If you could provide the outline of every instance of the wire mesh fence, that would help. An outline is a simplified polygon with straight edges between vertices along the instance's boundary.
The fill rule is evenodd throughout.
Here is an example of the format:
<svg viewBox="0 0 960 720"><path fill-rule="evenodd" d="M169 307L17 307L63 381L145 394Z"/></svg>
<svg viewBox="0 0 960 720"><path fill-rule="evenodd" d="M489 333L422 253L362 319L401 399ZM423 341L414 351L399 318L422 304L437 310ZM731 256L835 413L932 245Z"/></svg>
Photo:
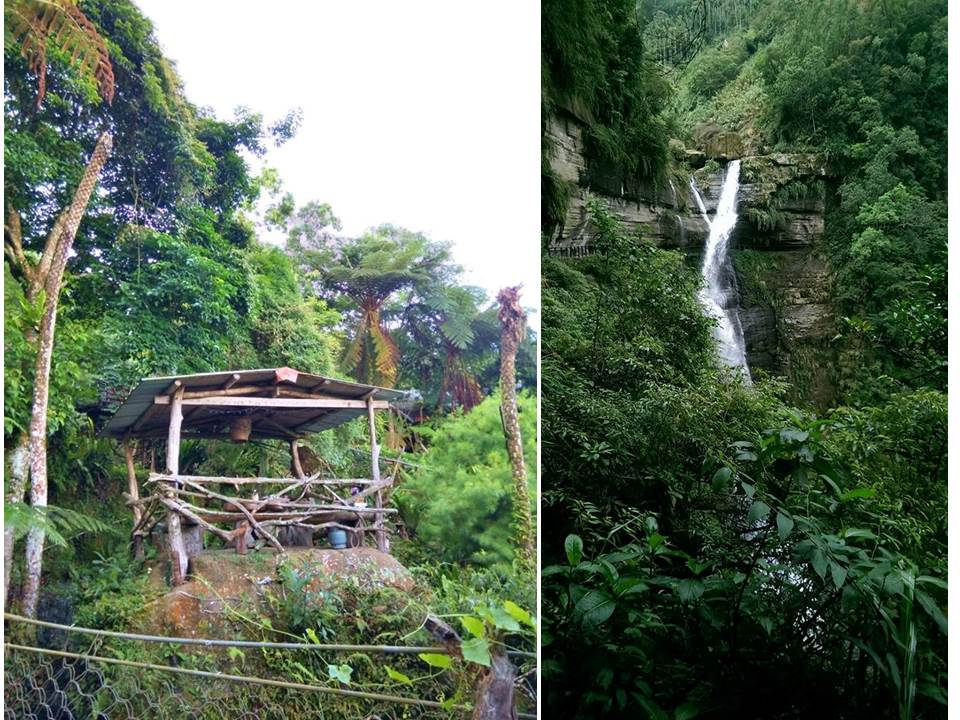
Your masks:
<svg viewBox="0 0 960 720"><path fill-rule="evenodd" d="M251 662L250 669L258 668L257 676L221 671L218 659L237 649L218 647L186 655L174 648L144 642L142 635L126 639L94 634L93 639L71 632L57 642L37 642L37 634L26 632L25 626L9 627L4 660L4 719L109 720L129 718L173 718L285 720L289 718L354 718L379 719L468 717L472 707L451 697L432 700L415 696L416 686L403 686L407 693L399 695L396 686L350 688L335 682L301 682L311 662L293 648L262 648L260 653L285 653L281 667L298 668L291 676L263 677L265 665ZM535 718L531 713L519 713L519 718Z"/></svg>

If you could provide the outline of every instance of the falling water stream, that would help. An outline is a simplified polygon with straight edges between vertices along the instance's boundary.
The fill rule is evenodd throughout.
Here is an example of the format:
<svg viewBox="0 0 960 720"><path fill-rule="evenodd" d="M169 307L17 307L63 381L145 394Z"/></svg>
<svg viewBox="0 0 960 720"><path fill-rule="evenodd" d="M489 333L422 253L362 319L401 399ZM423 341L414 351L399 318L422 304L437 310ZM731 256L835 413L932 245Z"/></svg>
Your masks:
<svg viewBox="0 0 960 720"><path fill-rule="evenodd" d="M739 187L740 160L733 160L728 164L714 220L709 219L704 203L693 179L690 180L690 186L699 208L709 228L709 236L706 243L701 271L703 279L703 287L697 297L707 313L718 321L712 332L717 343L721 359L729 366L742 369L745 382L750 383L750 374L746 359L743 332L738 311L738 295L735 276L728 252L729 239L737 220L736 198Z"/></svg>

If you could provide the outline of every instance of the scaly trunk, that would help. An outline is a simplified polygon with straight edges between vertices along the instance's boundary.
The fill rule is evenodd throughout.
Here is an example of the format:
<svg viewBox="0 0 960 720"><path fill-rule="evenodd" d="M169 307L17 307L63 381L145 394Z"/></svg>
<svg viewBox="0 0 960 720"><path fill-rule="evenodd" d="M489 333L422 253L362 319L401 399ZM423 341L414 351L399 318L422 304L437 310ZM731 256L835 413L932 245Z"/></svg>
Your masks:
<svg viewBox="0 0 960 720"><path fill-rule="evenodd" d="M535 570L536 549L530 507L530 502L517 407L515 362L519 344L522 338L525 324L525 315L519 304L519 288L505 288L497 295L500 306L498 314L502 329L501 338L500 386L501 396L501 414L508 456L511 463L514 486L513 510L517 549L517 561L521 570L532 575Z"/></svg>
<svg viewBox="0 0 960 720"><path fill-rule="evenodd" d="M46 276L40 278L44 291L44 309L40 328L35 369L33 403L29 428L29 464L31 484L30 495L31 505L36 508L46 507L48 487L47 476L46 438L50 375L58 302L66 264L76 233L102 169L112 147L112 138L105 132L98 139L96 146L71 203L54 227L54 232L61 228L59 237L51 237L47 247L52 253L48 261L45 251L40 268L49 267ZM39 593L42 565L42 556L45 534L41 528L34 528L28 533L26 551L26 571L22 601L22 613L28 617L35 617Z"/></svg>

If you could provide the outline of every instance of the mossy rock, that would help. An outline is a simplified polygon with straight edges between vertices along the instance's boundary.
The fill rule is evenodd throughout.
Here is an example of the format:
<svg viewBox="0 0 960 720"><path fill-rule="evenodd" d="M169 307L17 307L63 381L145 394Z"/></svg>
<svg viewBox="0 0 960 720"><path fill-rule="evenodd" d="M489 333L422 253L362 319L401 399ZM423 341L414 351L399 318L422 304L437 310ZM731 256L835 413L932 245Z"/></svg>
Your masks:
<svg viewBox="0 0 960 720"><path fill-rule="evenodd" d="M209 550L190 559L190 580L149 604L143 626L158 634L193 637L231 636L234 611L262 612L265 608L264 595L267 588L279 581L278 568L287 565L312 576L311 589L335 590L344 585L373 593L387 586L407 593L415 591L415 582L407 569L393 557L372 548L360 548L337 550L326 548L295 548L281 555L269 548L239 556L232 550ZM162 561L148 564L149 586L161 588L167 574Z"/></svg>

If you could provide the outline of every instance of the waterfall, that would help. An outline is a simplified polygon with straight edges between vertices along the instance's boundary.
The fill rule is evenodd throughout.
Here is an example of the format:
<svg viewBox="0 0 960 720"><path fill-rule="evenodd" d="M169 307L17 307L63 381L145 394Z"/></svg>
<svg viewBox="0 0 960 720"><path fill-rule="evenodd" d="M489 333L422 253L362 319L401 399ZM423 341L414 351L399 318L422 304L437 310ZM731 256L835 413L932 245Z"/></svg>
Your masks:
<svg viewBox="0 0 960 720"><path fill-rule="evenodd" d="M736 198L739 187L740 160L733 160L728 164L714 220L710 221L703 201L692 177L690 183L694 196L709 229L709 236L706 243L701 271L703 279L703 287L698 294L698 298L706 313L718 321L712 331L722 360L731 367L742 369L745 382L750 383L750 374L746 359L744 338L738 311L738 295L735 275L728 253L729 238L737 221Z"/></svg>

